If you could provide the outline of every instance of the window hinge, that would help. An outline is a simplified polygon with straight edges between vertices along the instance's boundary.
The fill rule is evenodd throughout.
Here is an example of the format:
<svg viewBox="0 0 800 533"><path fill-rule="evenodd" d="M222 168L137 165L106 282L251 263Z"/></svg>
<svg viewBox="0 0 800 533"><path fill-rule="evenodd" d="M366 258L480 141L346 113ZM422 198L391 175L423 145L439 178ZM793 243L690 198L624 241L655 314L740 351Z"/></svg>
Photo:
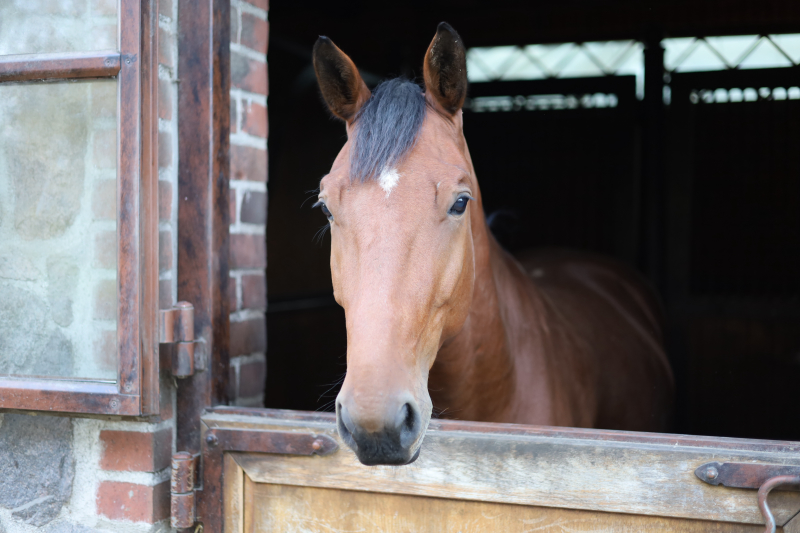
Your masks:
<svg viewBox="0 0 800 533"><path fill-rule="evenodd" d="M187 302L178 302L174 307L159 311L159 322L160 336L159 341L162 345L162 349L168 350L170 356L165 358L165 363L170 365L171 373L178 378L183 378L191 376L196 372L205 370L205 363L203 355L203 344L201 340L195 339L194 328L194 310L193 305Z"/></svg>
<svg viewBox="0 0 800 533"><path fill-rule="evenodd" d="M170 516L171 527L177 529L184 529L193 527L196 521L195 482L197 457L187 452L178 452L172 455L171 468L170 491L170 505L171 509Z"/></svg>

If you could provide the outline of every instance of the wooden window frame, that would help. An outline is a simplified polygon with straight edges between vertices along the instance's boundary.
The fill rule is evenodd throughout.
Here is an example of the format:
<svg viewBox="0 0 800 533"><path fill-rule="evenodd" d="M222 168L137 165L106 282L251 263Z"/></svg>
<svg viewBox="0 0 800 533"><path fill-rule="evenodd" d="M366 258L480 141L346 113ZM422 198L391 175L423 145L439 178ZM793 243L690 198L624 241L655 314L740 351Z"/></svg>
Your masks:
<svg viewBox="0 0 800 533"><path fill-rule="evenodd" d="M43 80L94 79L117 79L118 116L117 129L117 291L118 303L117 336L118 371L116 383L108 383L87 379L0 376L0 408L73 413L140 416L159 413L158 308L157 81L158 0L118 0L118 51L83 52L0 56L0 83Z"/></svg>

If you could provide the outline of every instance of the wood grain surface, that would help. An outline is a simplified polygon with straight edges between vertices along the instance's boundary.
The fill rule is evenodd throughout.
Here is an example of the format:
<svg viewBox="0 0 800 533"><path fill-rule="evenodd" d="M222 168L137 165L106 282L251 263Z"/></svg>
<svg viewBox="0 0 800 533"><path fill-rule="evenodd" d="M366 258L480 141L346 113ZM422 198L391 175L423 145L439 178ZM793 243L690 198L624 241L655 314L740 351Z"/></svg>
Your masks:
<svg viewBox="0 0 800 533"><path fill-rule="evenodd" d="M763 526L737 524L658 517L465 501L423 497L265 484L257 483L245 477L246 506L245 512L245 530L249 533L297 532L308 533L351 533L355 532L376 533L392 532L437 533L580 533L620 532L731 533L761 533Z"/></svg>
<svg viewBox="0 0 800 533"><path fill-rule="evenodd" d="M419 460L412 465L400 467L364 467L340 440L340 450L327 457L239 453L231 454L244 472L246 486L287 486L344 490L349 498L359 498L365 493L421 496L486 504L506 504L610 513L740 524L764 524L757 507L755 491L711 486L695 478L694 469L709 461L726 461L800 464L800 457L794 450L784 451L774 447L733 442L730 438L717 450L707 438L701 447L689 445L689 440L628 441L621 437L590 439L585 432L580 438L565 437L561 428L540 428L532 434L482 431L432 429L427 434ZM269 418L217 413L203 417L208 426L253 431L276 429L327 434L338 440L333 424L328 421L311 421ZM800 492L773 492L769 502L780 526L800 511ZM306 494L329 494L311 491Z"/></svg>

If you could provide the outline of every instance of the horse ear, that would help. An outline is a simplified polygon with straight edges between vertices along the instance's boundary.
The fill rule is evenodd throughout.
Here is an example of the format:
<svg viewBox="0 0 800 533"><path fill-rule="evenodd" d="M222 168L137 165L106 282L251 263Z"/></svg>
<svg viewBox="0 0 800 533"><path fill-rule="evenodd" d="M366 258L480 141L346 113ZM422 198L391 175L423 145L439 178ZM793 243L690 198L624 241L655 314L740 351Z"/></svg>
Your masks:
<svg viewBox="0 0 800 533"><path fill-rule="evenodd" d="M466 49L458 33L446 22L442 22L438 25L437 32L426 53L424 61L424 78L426 89L446 112L454 114L462 107L467 91Z"/></svg>
<svg viewBox="0 0 800 533"><path fill-rule="evenodd" d="M333 114L349 123L353 120L360 107L369 99L371 93L362 79L353 61L332 42L328 37L320 36L313 47L313 64L317 79L324 99Z"/></svg>

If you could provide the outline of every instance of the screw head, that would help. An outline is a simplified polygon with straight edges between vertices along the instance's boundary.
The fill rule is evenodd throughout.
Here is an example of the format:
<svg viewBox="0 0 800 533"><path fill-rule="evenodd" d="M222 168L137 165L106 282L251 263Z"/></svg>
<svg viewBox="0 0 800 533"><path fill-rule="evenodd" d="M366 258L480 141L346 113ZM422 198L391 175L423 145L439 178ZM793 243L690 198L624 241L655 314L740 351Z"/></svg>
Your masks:
<svg viewBox="0 0 800 533"><path fill-rule="evenodd" d="M315 440L314 440L311 446L314 451L319 451L323 446L321 439L317 439Z"/></svg>
<svg viewBox="0 0 800 533"><path fill-rule="evenodd" d="M709 480L713 480L717 478L719 474L719 473L716 467L710 467L705 471L706 476Z"/></svg>
<svg viewBox="0 0 800 533"><path fill-rule="evenodd" d="M212 433L209 433L206 437L206 442L209 447L216 447L218 444L218 439L216 435Z"/></svg>

